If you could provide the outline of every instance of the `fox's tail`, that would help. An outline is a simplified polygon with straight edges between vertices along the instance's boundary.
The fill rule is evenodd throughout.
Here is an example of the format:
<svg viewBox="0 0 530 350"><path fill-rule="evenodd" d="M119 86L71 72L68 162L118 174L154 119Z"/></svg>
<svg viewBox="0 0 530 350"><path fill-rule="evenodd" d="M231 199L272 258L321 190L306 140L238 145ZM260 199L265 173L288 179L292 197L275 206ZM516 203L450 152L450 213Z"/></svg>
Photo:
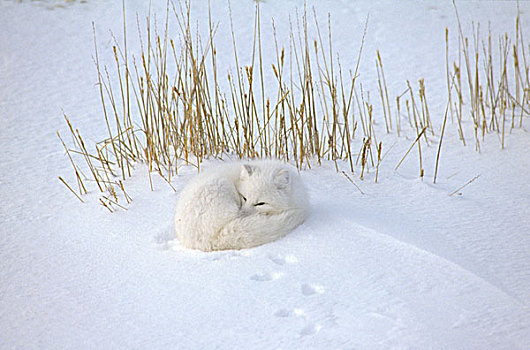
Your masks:
<svg viewBox="0 0 530 350"><path fill-rule="evenodd" d="M265 215L261 214L239 217L227 223L220 231L214 244L215 248L220 250L227 249L237 249L248 248L257 246L274 241L284 236L303 222L306 217L306 211L302 209L290 209L277 214Z"/></svg>

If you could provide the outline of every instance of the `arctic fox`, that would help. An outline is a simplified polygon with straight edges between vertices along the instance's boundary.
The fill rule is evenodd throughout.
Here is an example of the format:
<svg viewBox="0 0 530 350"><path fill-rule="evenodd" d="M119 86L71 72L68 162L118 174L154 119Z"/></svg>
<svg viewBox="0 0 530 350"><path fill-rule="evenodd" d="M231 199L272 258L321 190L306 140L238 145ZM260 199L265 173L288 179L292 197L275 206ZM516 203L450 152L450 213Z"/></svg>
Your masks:
<svg viewBox="0 0 530 350"><path fill-rule="evenodd" d="M176 207L175 222L176 237L184 247L206 251L249 248L271 242L284 236L304 221L308 211L308 201L306 191L298 174L289 166L278 161L267 160L242 163L230 163L222 165L215 169L200 174L187 185L181 193Z"/></svg>

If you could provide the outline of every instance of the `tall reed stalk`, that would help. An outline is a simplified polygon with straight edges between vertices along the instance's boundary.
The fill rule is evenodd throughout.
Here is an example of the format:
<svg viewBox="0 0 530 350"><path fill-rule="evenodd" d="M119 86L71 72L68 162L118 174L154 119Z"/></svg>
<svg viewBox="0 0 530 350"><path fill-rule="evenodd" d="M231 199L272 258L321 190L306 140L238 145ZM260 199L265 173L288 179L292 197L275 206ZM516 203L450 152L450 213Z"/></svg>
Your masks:
<svg viewBox="0 0 530 350"><path fill-rule="evenodd" d="M381 178L383 141L378 142L377 123L384 123L386 134L396 130L398 138L406 131L400 120L408 116L410 129L415 135L414 141L395 169L397 170L416 144L418 151L419 176L424 177L422 143L428 146L437 140L427 94L427 83L420 78L418 88L406 80L407 90L391 99L384 70L381 51L376 52L378 103L370 102L370 94L359 81L359 70L368 24L367 18L354 67L345 66L334 48L330 15L323 31L314 11L311 21L306 10L291 21L289 40L278 40L274 21L272 27L275 51L269 57L263 50L260 2L256 2L250 62L241 65L234 21L230 18L233 55L233 70L219 71L215 36L219 26L208 12L206 37L201 37L192 20L190 0L167 2L164 25L159 30L148 15L143 30L138 22L141 51L134 54L128 52L125 5L123 0L123 42L113 45L114 61L111 68L100 62L94 28L95 62L103 117L108 136L94 145L86 145L80 133L64 116L74 143L69 147L59 136L74 170L77 191L60 176L60 181L82 201L81 196L88 192L85 182L94 182L101 194L98 201L110 211L125 207L123 203L132 201L123 184L140 162L148 167L150 180L153 173L158 173L169 185L182 164L190 164L200 170L202 161L211 158L276 158L294 162L300 170L330 160L339 172L344 165L362 179L373 171L375 183ZM448 118L456 119L458 134L466 146L463 123L468 119L473 122L476 149L480 150L480 139L490 132L498 134L501 146L505 148L506 122L510 122L510 130L523 124L523 118L530 114L530 83L526 47L518 13L516 18L514 42L506 34L499 37L496 56L491 32L486 41L481 40L479 26L473 28L472 46L465 35L455 5L455 13L459 23L457 59L451 63L449 31L445 32L447 105L440 134L433 181L436 182L443 138ZM169 24L173 20L178 25L178 39L170 37ZM274 83L266 83L271 76ZM90 175L84 176L82 168Z"/></svg>

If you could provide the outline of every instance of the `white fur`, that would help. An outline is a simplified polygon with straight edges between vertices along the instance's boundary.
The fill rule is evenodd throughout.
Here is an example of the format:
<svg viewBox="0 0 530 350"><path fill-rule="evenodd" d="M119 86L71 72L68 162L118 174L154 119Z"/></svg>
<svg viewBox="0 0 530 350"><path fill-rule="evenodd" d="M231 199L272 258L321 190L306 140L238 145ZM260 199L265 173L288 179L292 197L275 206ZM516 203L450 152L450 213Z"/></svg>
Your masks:
<svg viewBox="0 0 530 350"><path fill-rule="evenodd" d="M304 221L307 215L308 203L306 191L298 174L292 167L277 161L268 160L226 164L200 174L187 185L181 193L176 207L175 228L177 238L184 247L206 251L249 248L273 241L284 236Z"/></svg>

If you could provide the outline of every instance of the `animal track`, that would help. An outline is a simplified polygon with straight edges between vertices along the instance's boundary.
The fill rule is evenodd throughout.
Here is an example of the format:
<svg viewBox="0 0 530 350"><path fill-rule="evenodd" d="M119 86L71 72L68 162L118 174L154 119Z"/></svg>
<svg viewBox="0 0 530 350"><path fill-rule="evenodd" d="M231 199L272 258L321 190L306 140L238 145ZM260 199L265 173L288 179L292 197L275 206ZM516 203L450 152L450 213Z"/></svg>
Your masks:
<svg viewBox="0 0 530 350"><path fill-rule="evenodd" d="M304 296L310 296L316 294L323 294L325 291L324 287L323 287L319 285L303 284L301 287L301 291Z"/></svg>
<svg viewBox="0 0 530 350"><path fill-rule="evenodd" d="M291 316L291 311L290 311L286 309L278 309L274 314L274 316L278 317L283 318Z"/></svg>
<svg viewBox="0 0 530 350"><path fill-rule="evenodd" d="M298 337L303 337L315 335L324 327L329 327L333 326L335 317L331 311L326 312L326 316L318 315L323 310L313 308L315 302L319 301L318 295L322 295L326 292L324 286L318 284L308 283L300 283L297 288L296 283L293 287L297 289L300 296L296 300L301 303L305 307L285 308L278 308L273 315L278 318L290 323L295 322L302 327L297 331ZM268 282L276 280L280 278L286 274L285 270L289 270L289 265L294 265L299 262L297 257L293 255L284 255L268 254L268 259L283 271L271 273L257 273L251 276L250 279L257 282ZM288 279L282 283L292 281ZM296 268L292 271L299 271Z"/></svg>
<svg viewBox="0 0 530 350"><path fill-rule="evenodd" d="M261 273L255 274L250 277L251 280L262 282L266 281L270 281L278 279L282 277L284 273L278 272L275 273Z"/></svg>
<svg viewBox="0 0 530 350"><path fill-rule="evenodd" d="M304 327L300 332L300 336L306 336L313 335L319 332L322 327L321 325L310 323Z"/></svg>
<svg viewBox="0 0 530 350"><path fill-rule="evenodd" d="M282 266L286 264L294 264L298 262L298 260L295 256L291 255L288 255L284 257L280 256L269 255L269 259L274 263L278 265Z"/></svg>
<svg viewBox="0 0 530 350"><path fill-rule="evenodd" d="M168 226L156 233L156 235L152 237L152 242L157 246L159 250L166 250L170 249L177 243L174 236L174 233L171 226Z"/></svg>

